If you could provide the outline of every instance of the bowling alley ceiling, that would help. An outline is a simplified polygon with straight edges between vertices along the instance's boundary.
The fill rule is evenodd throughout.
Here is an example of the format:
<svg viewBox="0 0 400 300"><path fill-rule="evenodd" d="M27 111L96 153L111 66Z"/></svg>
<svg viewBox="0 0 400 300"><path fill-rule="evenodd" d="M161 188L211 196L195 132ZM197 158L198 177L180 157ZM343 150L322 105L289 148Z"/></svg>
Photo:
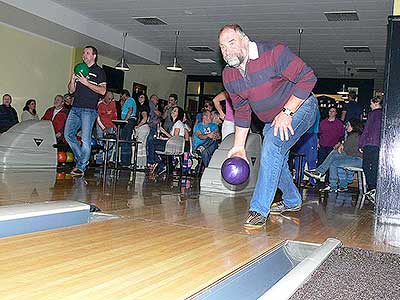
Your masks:
<svg viewBox="0 0 400 300"><path fill-rule="evenodd" d="M372 78L376 80L376 87L383 87L387 18L392 12L393 0L222 0L38 0L32 1L14 0L0 1L0 22L8 24L46 37L73 47L81 47L89 43L95 44L103 55L118 60L121 54L123 31L128 33L126 44L127 58L130 64L156 64L169 65L173 61L176 30L180 32L178 41L177 58L187 75L210 75L213 71L220 75L223 64L220 55L217 38L219 28L228 23L239 23L252 40L274 39L286 42L294 53L298 53L316 72L319 77L334 78ZM149 22L149 26L137 21L143 18ZM301 46L299 47L300 38L299 29L303 29L301 36ZM165 24L157 25L152 24L158 20ZM342 14L328 14L332 12L349 12ZM345 46L356 46L356 48L347 48L345 52ZM345 74L344 61L348 61Z"/></svg>

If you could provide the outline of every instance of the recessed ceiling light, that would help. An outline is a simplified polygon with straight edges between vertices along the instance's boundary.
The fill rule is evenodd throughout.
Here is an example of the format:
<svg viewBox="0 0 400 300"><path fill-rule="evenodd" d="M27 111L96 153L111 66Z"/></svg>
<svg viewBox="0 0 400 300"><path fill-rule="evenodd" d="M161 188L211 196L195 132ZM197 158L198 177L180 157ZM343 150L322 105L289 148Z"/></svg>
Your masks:
<svg viewBox="0 0 400 300"><path fill-rule="evenodd" d="M193 12L189 10L184 10L184 14L189 15L193 15Z"/></svg>

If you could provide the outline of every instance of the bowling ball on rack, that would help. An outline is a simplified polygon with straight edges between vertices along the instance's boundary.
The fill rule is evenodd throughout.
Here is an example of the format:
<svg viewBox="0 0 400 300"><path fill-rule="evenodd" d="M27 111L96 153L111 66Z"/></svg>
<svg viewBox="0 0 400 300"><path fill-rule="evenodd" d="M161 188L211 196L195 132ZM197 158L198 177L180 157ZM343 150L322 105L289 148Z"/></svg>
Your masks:
<svg viewBox="0 0 400 300"><path fill-rule="evenodd" d="M74 154L71 152L66 152L66 162L69 163L73 162L74 160Z"/></svg>
<svg viewBox="0 0 400 300"><path fill-rule="evenodd" d="M239 157L232 157L225 160L221 168L221 174L224 180L228 183L232 185L238 185L242 184L248 180L250 173L250 169L249 165L246 160L243 159Z"/></svg>
<svg viewBox="0 0 400 300"><path fill-rule="evenodd" d="M58 163L65 163L67 159L67 157L66 153L62 151L58 151L57 154L57 159Z"/></svg>

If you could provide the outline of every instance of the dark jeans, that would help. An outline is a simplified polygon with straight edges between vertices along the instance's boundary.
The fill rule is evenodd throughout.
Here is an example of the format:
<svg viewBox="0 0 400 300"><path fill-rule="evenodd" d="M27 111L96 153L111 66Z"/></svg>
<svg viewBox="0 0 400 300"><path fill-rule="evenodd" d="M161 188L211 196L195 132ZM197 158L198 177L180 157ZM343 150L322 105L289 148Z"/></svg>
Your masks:
<svg viewBox="0 0 400 300"><path fill-rule="evenodd" d="M296 176L295 181L298 182L300 176L301 183L303 183L304 171L306 161L308 169L315 169L316 167L318 151L317 146L317 134L313 133L305 133L299 140L296 144L293 149L296 154L304 154L304 157L302 161L302 166L300 166L300 161L299 157L295 157L295 164ZM316 182L314 178L310 178L309 181L311 184L315 185ZM302 173L297 171L301 169Z"/></svg>
<svg viewBox="0 0 400 300"><path fill-rule="evenodd" d="M121 143L121 164L125 166L129 166L131 163L132 151L132 147L131 143ZM131 141L132 139L132 135L134 127L136 124L136 119L132 118L130 118L127 124L122 128L121 133L121 139Z"/></svg>
<svg viewBox="0 0 400 300"><path fill-rule="evenodd" d="M148 164L151 164L158 163L160 169L164 167L164 164L161 158L156 153L156 151L164 151L167 141L168 140L154 139L153 138L152 142L147 144L148 148L148 153L147 160Z"/></svg>
<svg viewBox="0 0 400 300"><path fill-rule="evenodd" d="M378 146L366 145L363 149L363 165L362 165L366 178L366 179L369 189L376 189L377 181L377 176L379 160L379 148Z"/></svg>
<svg viewBox="0 0 400 300"><path fill-rule="evenodd" d="M150 145L156 140L156 128L150 127L150 130L147 138L146 145L146 150L147 162L148 164L152 164L155 162L150 163L149 160L150 154L151 156L150 151L153 151L150 149Z"/></svg>
<svg viewBox="0 0 400 300"><path fill-rule="evenodd" d="M196 150L199 149L200 146L204 147L204 149L205 150L201 151L202 162L203 161L205 167L209 167L208 166L213 154L218 147L218 145L217 141L209 138L207 138L205 143L202 144L198 146Z"/></svg>
<svg viewBox="0 0 400 300"><path fill-rule="evenodd" d="M322 164L333 149L333 146L320 146L319 150L318 151L318 161L317 166L318 166Z"/></svg>

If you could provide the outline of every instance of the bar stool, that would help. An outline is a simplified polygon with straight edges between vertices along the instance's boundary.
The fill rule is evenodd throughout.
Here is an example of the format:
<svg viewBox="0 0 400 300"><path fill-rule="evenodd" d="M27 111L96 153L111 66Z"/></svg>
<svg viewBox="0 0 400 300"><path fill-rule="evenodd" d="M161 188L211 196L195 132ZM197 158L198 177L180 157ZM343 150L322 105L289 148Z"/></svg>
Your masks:
<svg viewBox="0 0 400 300"><path fill-rule="evenodd" d="M101 139L104 143L104 160L103 166L104 170L106 169L107 165L107 161L109 148L109 144L112 142L116 143L115 144L115 161L114 168L118 168L119 159L120 153L120 144L123 143L128 143L132 145L134 145L134 149L133 156L134 160L133 169L136 170L137 162L138 144L142 143L138 141L136 141L136 139L129 140L125 140L121 139L120 135L121 131L121 125L125 125L129 122L125 120L112 120L112 121L116 126L117 128L116 133L116 137L115 139L111 138L105 138Z"/></svg>
<svg viewBox="0 0 400 300"><path fill-rule="evenodd" d="M117 129L116 132L115 149L116 155L115 164L115 168L118 168L119 157L120 155L120 151L119 147L121 142L120 134L121 130L121 126L124 125L128 124L128 121L124 120L112 120L113 124L115 125Z"/></svg>
<svg viewBox="0 0 400 300"><path fill-rule="evenodd" d="M295 159L298 158L299 160L299 165L297 169L295 170L296 174L295 173L296 179L295 183L298 188L299 186L300 188L302 179L301 176L303 173L303 159L305 155L306 154L300 153L292 153L292 151L289 155L289 159L293 162L293 166L295 166Z"/></svg>
<svg viewBox="0 0 400 300"><path fill-rule="evenodd" d="M364 172L362 168L358 167L348 166L346 166L342 168L346 170L347 171L351 171L356 173L357 175L357 179L359 192L361 197L360 208L362 208L364 204L365 199L365 195L367 192L367 188L366 177Z"/></svg>

